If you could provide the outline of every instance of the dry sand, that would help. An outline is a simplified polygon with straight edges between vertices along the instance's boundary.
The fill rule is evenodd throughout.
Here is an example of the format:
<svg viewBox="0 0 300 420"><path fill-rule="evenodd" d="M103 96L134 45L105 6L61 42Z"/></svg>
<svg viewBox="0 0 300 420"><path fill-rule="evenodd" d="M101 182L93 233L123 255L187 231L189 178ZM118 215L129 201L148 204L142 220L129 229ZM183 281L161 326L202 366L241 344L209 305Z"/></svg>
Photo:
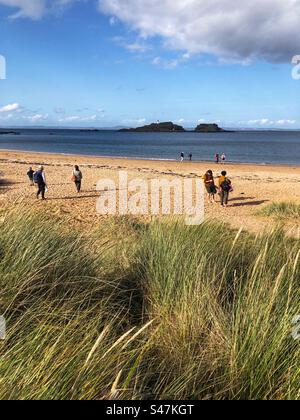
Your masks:
<svg viewBox="0 0 300 420"><path fill-rule="evenodd" d="M253 232L261 232L276 222L272 219L257 216L257 211L265 205L272 202L292 201L300 204L300 167L270 166L264 166L249 164L230 164L222 165L194 162L181 163L177 162L150 161L123 159L31 153L32 152L16 152L0 151L0 171L3 179L0 194L0 210L21 202L34 208L43 209L59 217L66 217L70 222L87 227L95 226L101 218L96 211L96 202L99 195L96 191L96 184L99 179L107 178L117 180L119 169L128 171L129 178L141 177L147 179L162 177L169 179L176 177L194 177L201 176L209 169L213 169L216 178L222 170L226 170L234 185L234 192L231 196L230 206L226 209L222 208L219 203L214 205L206 205L206 217L228 222L235 228L242 227ZM30 165L36 169L39 164L44 164L49 188L45 202L35 200L36 188L30 186L26 174ZM84 176L82 192L79 196L71 180L73 164L79 164ZM300 229L299 220L286 221L287 231L299 236Z"/></svg>

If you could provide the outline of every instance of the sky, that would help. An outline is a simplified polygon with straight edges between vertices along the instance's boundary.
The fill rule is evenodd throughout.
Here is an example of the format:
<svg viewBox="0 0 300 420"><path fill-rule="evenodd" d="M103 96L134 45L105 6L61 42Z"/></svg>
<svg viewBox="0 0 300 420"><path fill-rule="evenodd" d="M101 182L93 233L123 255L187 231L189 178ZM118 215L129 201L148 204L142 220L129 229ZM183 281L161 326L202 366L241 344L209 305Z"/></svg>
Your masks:
<svg viewBox="0 0 300 420"><path fill-rule="evenodd" d="M0 0L0 127L28 126L91 127L140 126L155 121L172 121L190 129L200 123L217 123L224 127L276 129L300 129L300 65L300 38L299 34L300 0L255 0L239 2L232 0Z"/></svg>

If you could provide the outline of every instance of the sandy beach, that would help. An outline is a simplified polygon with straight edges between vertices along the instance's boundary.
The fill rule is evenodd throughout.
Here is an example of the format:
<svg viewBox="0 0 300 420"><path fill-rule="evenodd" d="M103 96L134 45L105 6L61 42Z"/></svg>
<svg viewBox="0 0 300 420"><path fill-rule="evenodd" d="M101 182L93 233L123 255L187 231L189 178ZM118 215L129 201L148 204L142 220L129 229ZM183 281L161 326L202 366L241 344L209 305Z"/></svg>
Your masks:
<svg viewBox="0 0 300 420"><path fill-rule="evenodd" d="M277 221L257 215L258 210L268 203L290 201L300 204L300 167L272 166L264 166L248 164L232 164L218 165L214 163L153 161L76 156L27 152L18 152L0 151L0 168L2 184L0 192L0 209L4 209L21 203L37 209L42 209L56 216L66 218L72 223L78 224L87 228L96 224L104 216L99 216L96 211L96 202L99 195L96 190L98 180L107 178L117 180L119 170L126 170L130 178L142 177L143 179L187 177L191 178L200 177L209 169L213 169L215 177L219 176L222 170L226 170L234 186L234 191L231 195L230 206L224 210L219 203L213 205L205 204L206 218L227 222L235 228L243 228L252 232L260 232L272 226ZM36 188L29 185L26 174L30 165L35 169L41 164L45 166L49 189L46 202L36 200ZM79 164L84 177L81 195L77 195L74 185L71 180L73 164ZM300 227L299 220L288 220L284 222L288 233L298 236Z"/></svg>

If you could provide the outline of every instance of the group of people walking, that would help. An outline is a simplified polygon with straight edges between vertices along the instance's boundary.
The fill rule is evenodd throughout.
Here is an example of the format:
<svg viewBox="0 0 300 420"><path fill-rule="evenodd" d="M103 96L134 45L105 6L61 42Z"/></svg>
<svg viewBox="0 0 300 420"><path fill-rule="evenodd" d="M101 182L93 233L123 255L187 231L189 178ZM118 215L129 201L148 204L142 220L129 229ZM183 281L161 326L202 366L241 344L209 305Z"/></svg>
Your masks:
<svg viewBox="0 0 300 420"><path fill-rule="evenodd" d="M45 194L48 190L45 171L43 166L41 164L35 172L31 166L27 173L29 180L31 186L37 185L37 194L36 196L38 200L41 195L42 200L45 200ZM83 176L81 171L78 165L75 165L74 170L73 168L71 180L74 182L77 192L80 193L81 189L82 182Z"/></svg>
<svg viewBox="0 0 300 420"><path fill-rule="evenodd" d="M230 192L234 191L233 190L232 184L231 180L227 176L227 171L222 171L221 175L218 180L218 186L216 185L214 176L212 170L208 170L203 177L203 179L207 194L208 198L208 202L211 204L216 203L215 197L219 192L222 207L227 207L228 205Z"/></svg>
<svg viewBox="0 0 300 420"><path fill-rule="evenodd" d="M228 207L229 195L233 190L232 184L231 180L227 176L227 171L222 171L221 175L218 180L218 185L216 185L214 175L212 170L208 170L203 177L203 179L207 194L208 198L208 202L211 204L216 203L215 196L219 193L221 201L221 205L224 207ZM45 171L43 166L41 164L35 172L31 166L27 174L30 181L31 186L37 185L37 192L36 196L38 200L41 195L42 200L45 200L45 194L48 190ZM77 192L79 193L81 192L81 188L83 176L81 171L78 165L75 165L72 172L71 181L74 182Z"/></svg>

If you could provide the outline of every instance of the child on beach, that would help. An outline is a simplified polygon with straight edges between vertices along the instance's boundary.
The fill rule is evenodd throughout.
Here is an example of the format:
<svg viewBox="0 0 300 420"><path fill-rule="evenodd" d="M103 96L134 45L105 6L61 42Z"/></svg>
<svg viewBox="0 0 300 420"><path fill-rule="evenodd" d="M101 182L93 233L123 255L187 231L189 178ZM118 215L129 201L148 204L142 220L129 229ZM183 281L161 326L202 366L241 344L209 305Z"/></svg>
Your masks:
<svg viewBox="0 0 300 420"><path fill-rule="evenodd" d="M32 168L33 167L30 167L28 173L27 171L27 175L30 181L30 185L33 186L34 186L34 173L35 173Z"/></svg>
<svg viewBox="0 0 300 420"><path fill-rule="evenodd" d="M229 195L232 190L232 184L229 178L227 178L227 172L225 171L223 171L219 179L219 190L221 199L221 203L222 207L228 207Z"/></svg>
<svg viewBox="0 0 300 420"><path fill-rule="evenodd" d="M210 170L209 169L203 177L204 184L207 192L208 198L208 203L211 204L215 203L215 195L217 192L217 188L216 188L214 179L213 172Z"/></svg>
<svg viewBox="0 0 300 420"><path fill-rule="evenodd" d="M80 193L81 189L81 187L83 176L78 165L75 165L72 176L72 181L74 182L78 193Z"/></svg>

